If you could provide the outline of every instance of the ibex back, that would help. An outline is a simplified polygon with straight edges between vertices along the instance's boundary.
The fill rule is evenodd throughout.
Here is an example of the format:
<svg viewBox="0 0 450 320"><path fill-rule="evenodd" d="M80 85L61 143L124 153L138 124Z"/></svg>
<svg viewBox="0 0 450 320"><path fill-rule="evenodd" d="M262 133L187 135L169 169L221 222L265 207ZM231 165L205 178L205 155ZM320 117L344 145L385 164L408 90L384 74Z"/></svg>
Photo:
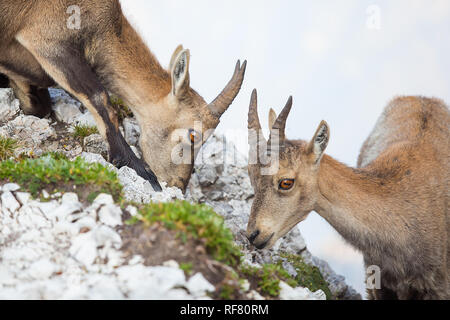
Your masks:
<svg viewBox="0 0 450 320"><path fill-rule="evenodd" d="M401 97L393 100L384 112L373 132L363 146L359 161L360 168L352 169L324 154L331 133L326 122L320 124L313 138L309 142L298 140L286 140L284 132L287 118L292 105L291 99L278 117L272 111L270 118L271 140L276 135L279 139L279 166L273 175L262 175L263 164L258 163L249 164L249 173L256 192L247 231L249 240L258 248L270 247L314 210L324 218L350 243L363 253L366 266L378 266L381 271L381 287L369 290L369 297L376 299L427 299L450 298L449 285L450 220L449 216L450 148L450 113L448 108L441 100L419 97ZM261 130L257 113L256 93L254 91L249 112L249 133ZM258 145L252 138L250 153L251 157L265 145L264 141Z"/></svg>
<svg viewBox="0 0 450 320"><path fill-rule="evenodd" d="M168 71L161 66L124 16L118 0L1 0L0 5L0 72L6 75L25 113L42 117L50 113L50 99L47 88L57 83L83 103L94 116L99 130L109 145L111 162L120 167L125 165L133 168L143 177L151 182L154 189L161 190L157 177L170 185L185 189L189 180L195 156L201 146L218 124L221 116L231 104L239 91L244 77L246 63L237 63L233 77L222 93L209 105L189 86L189 68L190 54L180 46L175 50ZM120 97L128 104L138 121L142 132L140 142L145 162L136 157L118 130L118 121L107 96L111 92ZM181 154L186 149L190 151L189 161L175 163L171 156ZM201 128L195 127L194 123L201 123ZM75 14L75 21L70 19Z"/></svg>

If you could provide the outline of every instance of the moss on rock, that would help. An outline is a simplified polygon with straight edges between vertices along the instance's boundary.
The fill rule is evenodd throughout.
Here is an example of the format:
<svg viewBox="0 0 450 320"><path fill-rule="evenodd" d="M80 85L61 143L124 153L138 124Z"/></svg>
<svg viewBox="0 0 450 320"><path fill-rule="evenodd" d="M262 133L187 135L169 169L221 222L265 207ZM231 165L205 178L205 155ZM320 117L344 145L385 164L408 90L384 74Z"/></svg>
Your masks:
<svg viewBox="0 0 450 320"><path fill-rule="evenodd" d="M232 232L224 226L224 219L213 211L213 209L205 205L197 204L193 204L186 201L177 201L168 203L152 203L141 207L139 211L140 215L130 220L129 223L135 223L140 221L145 224L162 223L166 228L178 231L179 238L184 242L189 237L203 240L208 251L216 260L227 264L231 266L239 266L242 255L238 247L234 244Z"/></svg>
<svg viewBox="0 0 450 320"><path fill-rule="evenodd" d="M55 153L50 153L36 159L27 158L19 160L7 160L0 163L0 180L16 183L20 185L24 191L30 192L34 197L38 197L42 190L46 190L51 193L70 191L78 194L82 200L87 200L91 194L107 193L111 194L116 201L120 201L121 197L122 187L117 177L116 173L97 163L88 163L81 158L77 158L73 161L71 161L61 154Z"/></svg>

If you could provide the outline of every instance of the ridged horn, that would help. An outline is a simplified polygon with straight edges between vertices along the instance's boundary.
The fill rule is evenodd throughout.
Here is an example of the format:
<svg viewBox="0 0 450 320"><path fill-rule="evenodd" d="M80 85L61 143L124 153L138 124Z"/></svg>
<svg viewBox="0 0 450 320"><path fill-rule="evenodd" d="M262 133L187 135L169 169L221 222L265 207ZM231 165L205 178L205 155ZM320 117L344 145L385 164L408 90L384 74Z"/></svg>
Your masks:
<svg viewBox="0 0 450 320"><path fill-rule="evenodd" d="M268 148L270 151L272 139L277 136L278 138L279 146L281 149L284 145L284 143L286 138L285 133L286 122L289 114L291 110L293 102L293 100L292 96L290 96L286 104L281 113L280 113L272 127L268 144Z"/></svg>
<svg viewBox="0 0 450 320"><path fill-rule="evenodd" d="M255 88L252 93L250 103L248 115L248 135L249 141L248 139L249 145L249 164L258 164L260 145L266 144L266 142L262 133L261 127L258 115L257 104L257 91Z"/></svg>
<svg viewBox="0 0 450 320"><path fill-rule="evenodd" d="M232 78L224 89L219 95L209 106L210 110L216 117L220 118L232 103L236 97L240 90L244 79L247 62L245 60L241 67L240 60L238 60L236 64L235 70Z"/></svg>

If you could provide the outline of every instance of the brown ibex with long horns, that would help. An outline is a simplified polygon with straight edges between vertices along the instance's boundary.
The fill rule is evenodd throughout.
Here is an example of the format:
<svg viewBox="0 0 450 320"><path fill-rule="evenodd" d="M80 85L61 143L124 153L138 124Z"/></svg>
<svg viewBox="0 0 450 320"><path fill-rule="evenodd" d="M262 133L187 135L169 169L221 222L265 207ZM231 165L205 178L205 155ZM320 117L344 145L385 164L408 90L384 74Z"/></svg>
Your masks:
<svg viewBox="0 0 450 320"><path fill-rule="evenodd" d="M260 249L270 247L314 210L324 218L351 244L363 253L366 266L376 266L380 268L381 288L367 290L371 299L450 299L449 283L450 255L449 183L450 179L450 113L448 108L441 100L418 97L400 97L393 100L386 109L362 149L357 169L352 169L324 154L331 133L326 122L321 123L311 141L287 140L284 131L292 103L291 98L277 119L271 111L270 121L271 139L277 137L279 144L267 144L261 134L254 134L261 130L257 112L257 98L255 90L251 99L248 122L251 159L256 154L268 154L278 150L278 167L269 175L264 175L260 171L271 164L263 165L259 162L249 163L249 172L255 192L247 233L250 242Z"/></svg>
<svg viewBox="0 0 450 320"><path fill-rule="evenodd" d="M246 63L237 63L233 77L222 93L209 105L189 84L189 51L179 46L174 53L168 71L162 68L156 59L124 16L118 0L1 0L0 5L0 72L8 77L10 85L21 102L21 107L25 113L42 117L50 113L50 98L47 88L56 83L81 101L94 116L100 132L109 144L111 162L120 167L126 165L136 170L138 174L150 181L155 190L161 190L157 177L170 185L185 189L189 180L196 152L216 127L221 116L231 104L239 91L244 77ZM110 92L122 98L130 107L137 119L142 131L140 142L145 162L136 157L119 131L117 118L109 101ZM182 153L186 148L193 152L189 162L175 163L171 160L171 155ZM196 122L202 123L200 130L193 127ZM75 14L75 21L68 20ZM153 168L154 174L147 164Z"/></svg>

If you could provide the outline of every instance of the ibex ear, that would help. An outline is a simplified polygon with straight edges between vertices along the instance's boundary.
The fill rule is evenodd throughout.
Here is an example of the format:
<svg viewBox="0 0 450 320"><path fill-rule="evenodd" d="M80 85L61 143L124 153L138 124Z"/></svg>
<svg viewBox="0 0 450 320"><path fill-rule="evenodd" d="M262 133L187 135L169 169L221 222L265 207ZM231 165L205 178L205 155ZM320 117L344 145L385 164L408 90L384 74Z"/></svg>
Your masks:
<svg viewBox="0 0 450 320"><path fill-rule="evenodd" d="M319 163L328 144L330 133L328 124L324 121L322 121L319 126L313 138L310 142L308 146L308 153L311 158L312 162L315 164Z"/></svg>
<svg viewBox="0 0 450 320"><path fill-rule="evenodd" d="M169 70L172 70L174 64L176 60L176 59L181 51L183 50L183 47L180 43L180 46L179 44L172 55L171 60L169 66Z"/></svg>
<svg viewBox="0 0 450 320"><path fill-rule="evenodd" d="M271 108L269 112L268 121L269 121L268 125L269 123L269 131L271 131L274 124L277 118L276 112Z"/></svg>
<svg viewBox="0 0 450 320"><path fill-rule="evenodd" d="M179 96L183 93L185 89L189 88L189 70L190 54L189 50L183 50L180 45L176 50L172 58L171 65L172 87L172 92L175 96Z"/></svg>

